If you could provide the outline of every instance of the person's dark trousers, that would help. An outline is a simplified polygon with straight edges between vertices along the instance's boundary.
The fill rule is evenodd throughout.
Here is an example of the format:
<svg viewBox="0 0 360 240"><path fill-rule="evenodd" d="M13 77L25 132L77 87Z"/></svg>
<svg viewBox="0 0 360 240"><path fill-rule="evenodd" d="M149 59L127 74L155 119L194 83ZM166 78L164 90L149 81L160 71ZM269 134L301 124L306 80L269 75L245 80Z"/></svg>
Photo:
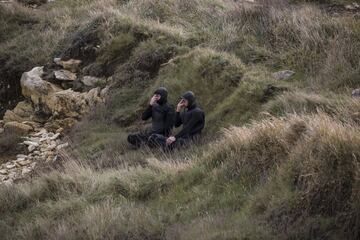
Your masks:
<svg viewBox="0 0 360 240"><path fill-rule="evenodd" d="M165 150L172 150L186 145L188 141L186 140L188 139L179 138L169 146L167 145L166 144L167 137L164 136L159 134L152 134L148 139L148 143L149 147L154 148L159 147Z"/></svg>
<svg viewBox="0 0 360 240"><path fill-rule="evenodd" d="M129 143L137 147L139 147L144 144L147 144L148 140L150 135L148 133L144 133L140 132L139 133L129 134L127 139Z"/></svg>

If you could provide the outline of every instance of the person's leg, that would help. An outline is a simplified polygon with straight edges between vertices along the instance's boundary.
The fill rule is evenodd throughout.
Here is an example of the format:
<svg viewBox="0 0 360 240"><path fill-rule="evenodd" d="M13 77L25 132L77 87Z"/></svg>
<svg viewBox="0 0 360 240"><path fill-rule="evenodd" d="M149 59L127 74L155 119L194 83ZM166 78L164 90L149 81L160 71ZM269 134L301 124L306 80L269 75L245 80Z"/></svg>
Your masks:
<svg viewBox="0 0 360 240"><path fill-rule="evenodd" d="M161 147L164 148L166 147L166 139L168 139L164 136L159 134L152 134L148 139L148 146L151 148Z"/></svg>
<svg viewBox="0 0 360 240"><path fill-rule="evenodd" d="M188 144L188 141L190 140L182 138L178 138L177 140L176 138L176 141L170 145L170 148L173 149L177 149L183 147Z"/></svg>
<svg viewBox="0 0 360 240"><path fill-rule="evenodd" d="M139 133L131 134L129 134L127 139L129 143L137 147L139 147L143 144L147 142L148 138L148 135L140 132Z"/></svg>

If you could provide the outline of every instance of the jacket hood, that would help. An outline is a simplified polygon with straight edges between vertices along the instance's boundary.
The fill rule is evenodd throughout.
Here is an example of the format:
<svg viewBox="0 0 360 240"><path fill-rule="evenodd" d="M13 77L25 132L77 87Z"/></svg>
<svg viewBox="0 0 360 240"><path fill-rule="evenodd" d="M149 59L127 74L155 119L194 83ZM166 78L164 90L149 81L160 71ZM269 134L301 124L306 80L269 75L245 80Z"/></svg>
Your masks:
<svg viewBox="0 0 360 240"><path fill-rule="evenodd" d="M182 96L182 98L187 100L188 102L188 107L186 108L194 108L192 107L196 106L196 100L195 95L192 91L189 91L185 92Z"/></svg>
<svg viewBox="0 0 360 240"><path fill-rule="evenodd" d="M159 94L161 97L159 101L158 100L158 104L162 105L163 104L167 103L167 99L168 93L166 88L165 87L161 87L157 89L154 93L155 94Z"/></svg>

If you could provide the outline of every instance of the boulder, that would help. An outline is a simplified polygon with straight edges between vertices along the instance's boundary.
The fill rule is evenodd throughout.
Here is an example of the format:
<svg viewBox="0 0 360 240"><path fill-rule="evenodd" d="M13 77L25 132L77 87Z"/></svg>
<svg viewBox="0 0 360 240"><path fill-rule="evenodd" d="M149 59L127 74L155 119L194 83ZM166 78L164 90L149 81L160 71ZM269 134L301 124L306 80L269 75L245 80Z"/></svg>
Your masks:
<svg viewBox="0 0 360 240"><path fill-rule="evenodd" d="M5 114L3 118L5 122L22 122L26 120L26 119L23 118L16 114L11 110L7 110L5 113Z"/></svg>
<svg viewBox="0 0 360 240"><path fill-rule="evenodd" d="M67 70L56 70L58 71L54 71L55 78L58 80L63 81L75 81L77 79L77 75L76 74L71 72Z"/></svg>
<svg viewBox="0 0 360 240"><path fill-rule="evenodd" d="M285 71L281 71L273 73L273 77L278 80L284 80L288 79L294 75L295 73L294 71L288 70L283 70Z"/></svg>
<svg viewBox="0 0 360 240"><path fill-rule="evenodd" d="M45 102L47 97L48 97L54 93L63 90L55 85L43 80L41 77L43 73L43 67L36 67L31 70L31 71L23 73L23 74L20 81L21 83L22 92L23 96L30 98L32 102L36 105L40 105Z"/></svg>
<svg viewBox="0 0 360 240"><path fill-rule="evenodd" d="M26 119L30 119L33 114L34 114L34 109L31 103L27 101L21 101L23 102L19 102L15 108L13 110L14 113L19 116Z"/></svg>
<svg viewBox="0 0 360 240"><path fill-rule="evenodd" d="M71 60L65 61L60 60L57 58L53 60L55 63L61 66L66 70L68 70L75 73L76 72L79 70L81 64L81 60L69 59Z"/></svg>
<svg viewBox="0 0 360 240"><path fill-rule="evenodd" d="M17 133L21 135L25 135L32 131L34 129L28 125L22 123L16 122L7 122L4 126L5 131L8 132L12 132Z"/></svg>

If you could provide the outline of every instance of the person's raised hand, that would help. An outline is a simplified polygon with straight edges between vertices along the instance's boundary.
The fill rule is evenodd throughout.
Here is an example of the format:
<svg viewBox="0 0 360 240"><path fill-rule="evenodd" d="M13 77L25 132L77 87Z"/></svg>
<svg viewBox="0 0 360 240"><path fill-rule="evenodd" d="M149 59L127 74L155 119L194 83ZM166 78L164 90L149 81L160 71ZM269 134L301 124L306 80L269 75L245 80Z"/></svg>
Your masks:
<svg viewBox="0 0 360 240"><path fill-rule="evenodd" d="M176 138L173 136L172 136L166 139L166 145L168 146L172 144L172 143L176 141Z"/></svg>
<svg viewBox="0 0 360 240"><path fill-rule="evenodd" d="M185 106L185 102L182 98L182 101L181 99L177 106L177 110L175 111L180 112Z"/></svg>
<svg viewBox="0 0 360 240"><path fill-rule="evenodd" d="M158 97L154 95L151 99L149 104L152 106L160 99Z"/></svg>

